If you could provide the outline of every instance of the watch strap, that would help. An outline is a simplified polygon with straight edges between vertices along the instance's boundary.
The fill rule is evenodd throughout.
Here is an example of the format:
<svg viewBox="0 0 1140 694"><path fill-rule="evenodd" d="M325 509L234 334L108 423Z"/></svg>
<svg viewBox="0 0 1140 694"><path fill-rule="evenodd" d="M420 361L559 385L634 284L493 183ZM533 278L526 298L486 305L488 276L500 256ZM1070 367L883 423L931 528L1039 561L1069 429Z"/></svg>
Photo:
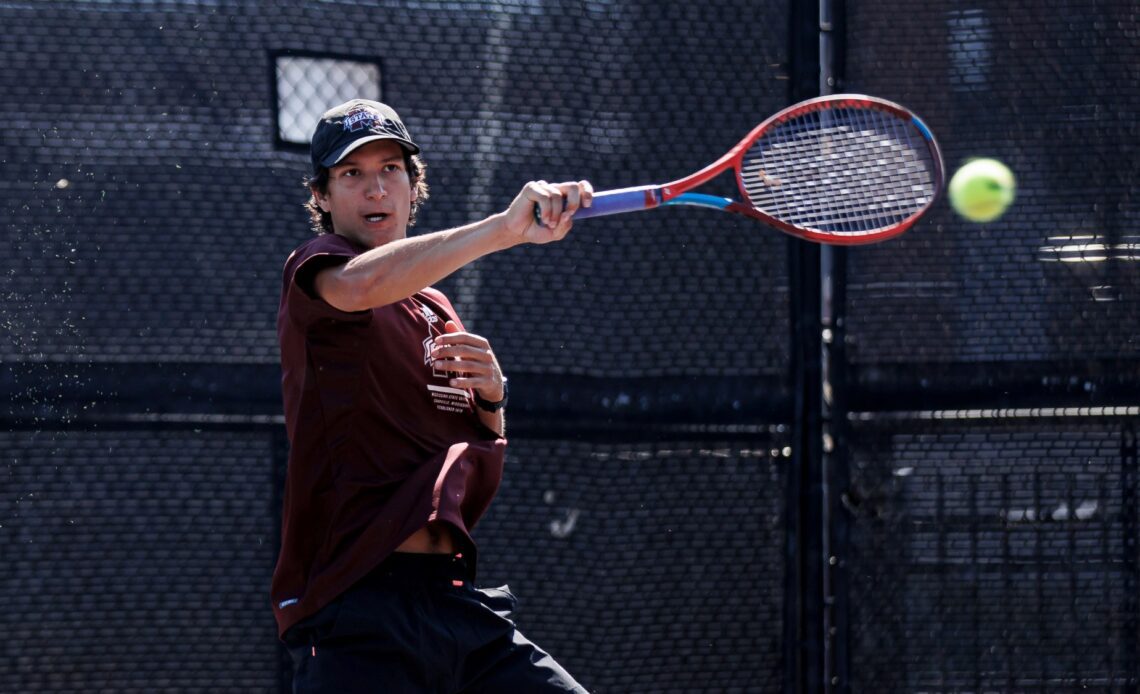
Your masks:
<svg viewBox="0 0 1140 694"><path fill-rule="evenodd" d="M503 396L500 400L493 402L487 400L480 396L477 391L472 391L475 405L481 409L488 412L496 412L503 408L507 403L508 399L508 379L503 378Z"/></svg>

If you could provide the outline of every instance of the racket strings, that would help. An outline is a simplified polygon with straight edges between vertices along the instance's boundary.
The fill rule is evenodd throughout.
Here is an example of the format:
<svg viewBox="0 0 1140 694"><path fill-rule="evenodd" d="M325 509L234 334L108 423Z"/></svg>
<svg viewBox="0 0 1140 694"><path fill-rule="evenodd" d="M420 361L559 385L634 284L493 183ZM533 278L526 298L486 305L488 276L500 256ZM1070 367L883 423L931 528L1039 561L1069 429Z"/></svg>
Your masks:
<svg viewBox="0 0 1140 694"><path fill-rule="evenodd" d="M935 166L929 146L910 122L878 110L845 107L812 112L792 119L765 133L746 153L740 173L747 197L755 207L776 218L799 227L843 235L869 234L899 224L924 208L935 197Z"/></svg>
<svg viewBox="0 0 1140 694"><path fill-rule="evenodd" d="M909 154L910 150L894 138L873 137L868 143L866 123L858 122L854 129L844 126L817 126L814 134L787 130L783 142L778 142L773 151L778 156L766 166L777 173L775 186L770 175L766 182L769 195L757 194L760 204L774 203L776 211L799 225L840 232L857 232L897 223L926 201L920 187L917 201L912 186L905 185L916 175L922 176L922 167Z"/></svg>
<svg viewBox="0 0 1140 694"><path fill-rule="evenodd" d="M816 135L807 135L791 131L775 147L773 161L759 164L767 174L762 190L752 186L758 204L800 226L841 233L857 233L899 223L928 199L920 182L916 189L911 183L915 175L922 176L922 168L899 142L879 137L863 143L867 129L860 123L855 131L842 127L820 127Z"/></svg>
<svg viewBox="0 0 1140 694"><path fill-rule="evenodd" d="M893 127L890 138L876 137L864 111L854 111L846 124L828 125L825 121L836 121L831 112L817 113L805 122L794 122L775 134L771 160L765 163L763 158L749 167L749 173L756 170L770 195L764 196L762 188L756 197L762 203L775 203L776 210L801 224L816 226L831 224L840 230L859 231L861 227L872 228L881 223L890 224L905 218L909 213L913 196L905 189L900 192L894 184L921 174L921 168L908 154L910 150L899 142L899 130ZM764 170L765 165L772 172L781 172L774 176Z"/></svg>

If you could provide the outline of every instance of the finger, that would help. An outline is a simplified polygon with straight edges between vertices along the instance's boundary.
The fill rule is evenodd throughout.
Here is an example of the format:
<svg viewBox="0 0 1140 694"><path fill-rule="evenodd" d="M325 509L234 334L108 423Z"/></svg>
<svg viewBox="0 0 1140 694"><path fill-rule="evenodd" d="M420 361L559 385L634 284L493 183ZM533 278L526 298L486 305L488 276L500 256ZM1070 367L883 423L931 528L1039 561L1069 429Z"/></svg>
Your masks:
<svg viewBox="0 0 1140 694"><path fill-rule="evenodd" d="M447 362L445 366L449 376L453 380L464 378L479 380L484 388L494 383L493 369L489 365L483 364L482 367L478 367L476 362ZM450 385L457 385L453 383Z"/></svg>
<svg viewBox="0 0 1140 694"><path fill-rule="evenodd" d="M567 235L573 226L574 214L575 210L568 209L563 213L562 217L558 220L558 224L552 229L551 233L553 240L561 240Z"/></svg>
<svg viewBox="0 0 1140 694"><path fill-rule="evenodd" d="M493 361L493 357L490 350L476 346L463 344L439 346L432 349L431 354L434 359L442 359L468 361L482 363L489 363ZM450 368L452 364L449 362L448 367Z"/></svg>
<svg viewBox="0 0 1140 694"><path fill-rule="evenodd" d="M479 388L484 389L492 388L497 382L494 369L485 364L480 368L476 368L476 362L448 362L446 366L450 384L459 388L453 381L463 379L479 381Z"/></svg>
<svg viewBox="0 0 1140 694"><path fill-rule="evenodd" d="M561 220L565 206L565 201L563 197L561 189L557 186L550 184L546 184L544 189L549 201L549 208L548 213L545 219L546 227L555 228Z"/></svg>
<svg viewBox="0 0 1140 694"><path fill-rule="evenodd" d="M541 180L529 183L524 187L524 191L526 199L532 202L535 210L534 218L537 223L543 226L547 226L549 222L550 200L544 189L546 182Z"/></svg>
<svg viewBox="0 0 1140 694"><path fill-rule="evenodd" d="M555 238L559 239L565 236L570 227L563 224L568 216L572 217L575 212L582 208L591 206L593 197L593 187L587 180L570 183L561 183L556 186L563 203L562 212L557 218L554 225L544 222L546 226L556 230Z"/></svg>
<svg viewBox="0 0 1140 694"><path fill-rule="evenodd" d="M564 201L564 211L570 212L571 214L579 208L581 203L581 189L575 184L562 184L561 190Z"/></svg>
<svg viewBox="0 0 1140 694"><path fill-rule="evenodd" d="M552 232L555 240L562 240L569 232L573 226L573 212L566 212L556 227Z"/></svg>
<svg viewBox="0 0 1140 694"><path fill-rule="evenodd" d="M462 345L469 345L481 348L486 350L490 350L490 344L484 337L470 333L462 332L452 332L439 335L433 341L434 345L439 346Z"/></svg>
<svg viewBox="0 0 1140 694"><path fill-rule="evenodd" d="M489 347L487 340L481 336L466 332L462 330L456 321L452 320L446 320L444 327L444 333L436 337L434 342L438 344L456 344L461 343L474 344L486 347Z"/></svg>
<svg viewBox="0 0 1140 694"><path fill-rule="evenodd" d="M560 220L563 209L563 201L561 191L558 187L545 181L537 181L528 185L531 197L538 209L537 219L540 224L549 228L554 228Z"/></svg>
<svg viewBox="0 0 1140 694"><path fill-rule="evenodd" d="M581 204L586 207L591 207L594 193L593 185L588 180L582 180L578 182L581 193Z"/></svg>
<svg viewBox="0 0 1140 694"><path fill-rule="evenodd" d="M467 390L486 392L491 390L491 383L489 378L483 377L460 376L455 378L450 378L447 383L452 387L460 387Z"/></svg>

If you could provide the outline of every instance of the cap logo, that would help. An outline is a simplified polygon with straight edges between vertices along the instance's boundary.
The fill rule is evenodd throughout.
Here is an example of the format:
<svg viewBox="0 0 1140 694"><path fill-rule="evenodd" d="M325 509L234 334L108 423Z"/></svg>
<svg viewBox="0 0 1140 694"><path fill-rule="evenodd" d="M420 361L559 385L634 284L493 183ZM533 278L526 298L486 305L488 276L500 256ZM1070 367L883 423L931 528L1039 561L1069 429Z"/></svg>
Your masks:
<svg viewBox="0 0 1140 694"><path fill-rule="evenodd" d="M344 130L352 132L357 132L363 129L372 127L375 122L379 120L378 115L368 109L356 109L345 116L343 123Z"/></svg>
<svg viewBox="0 0 1140 694"><path fill-rule="evenodd" d="M383 118L378 114L366 108L358 108L348 113L343 120L343 129L348 132L358 132L364 130L376 130L385 132L408 140L408 135L404 127L398 122L388 118Z"/></svg>

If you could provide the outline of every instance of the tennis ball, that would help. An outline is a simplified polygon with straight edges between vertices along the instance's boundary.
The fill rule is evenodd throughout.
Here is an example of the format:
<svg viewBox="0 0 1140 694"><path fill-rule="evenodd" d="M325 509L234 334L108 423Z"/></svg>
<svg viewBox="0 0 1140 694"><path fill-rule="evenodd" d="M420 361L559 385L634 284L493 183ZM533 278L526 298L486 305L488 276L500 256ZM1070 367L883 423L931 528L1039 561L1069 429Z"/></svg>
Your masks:
<svg viewBox="0 0 1140 694"><path fill-rule="evenodd" d="M1001 216L1014 199L1016 183L1013 173L1000 161L990 158L981 158L970 161L957 170L949 184L949 197L953 208L965 219L976 222L989 222Z"/></svg>

